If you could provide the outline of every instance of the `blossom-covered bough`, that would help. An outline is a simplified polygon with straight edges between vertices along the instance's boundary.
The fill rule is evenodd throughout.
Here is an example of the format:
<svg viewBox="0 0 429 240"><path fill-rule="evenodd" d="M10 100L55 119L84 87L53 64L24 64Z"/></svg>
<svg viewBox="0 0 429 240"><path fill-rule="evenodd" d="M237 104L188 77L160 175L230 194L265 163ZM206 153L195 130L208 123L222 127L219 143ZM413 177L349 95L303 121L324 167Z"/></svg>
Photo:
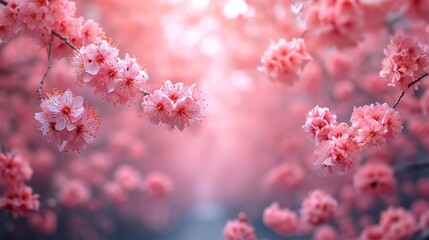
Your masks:
<svg viewBox="0 0 429 240"><path fill-rule="evenodd" d="M143 111L153 124L161 124L171 130L176 129L182 130L190 125L195 121L201 121L204 114L205 102L203 94L195 84L189 87L181 83L172 84L168 79L164 86L152 93L144 90L144 85L148 79L147 71L139 66L136 59L127 54L122 59L119 55L119 50L112 45L99 25L92 20L76 16L76 6L74 2L67 0L14 0L6 1L2 0L0 8L0 44L5 44L20 36L27 36L43 48L46 48L47 64L37 88L41 111L34 115L38 129L46 140L56 145L59 151L73 151L80 152L95 140L100 124L100 117L83 97L75 94L70 90L60 90L56 89L51 93L43 95L43 86L51 69L53 59L72 58L71 63L76 83L84 87L91 88L103 99L115 105L133 103L144 97L142 104ZM0 173L0 180L4 185L6 191L5 196L0 199L0 208L11 211L14 216L24 216L31 210L39 209L38 195L32 195L31 188L22 184L23 180L29 180L32 170L20 156L12 155L4 151L1 155L3 169ZM157 102L159 98L163 99L162 103ZM13 171L8 168L18 169Z"/></svg>
<svg viewBox="0 0 429 240"><path fill-rule="evenodd" d="M234 0L212 1L164 0L131 1L109 0L0 0L0 139L0 208L3 214L0 239L29 238L37 231L37 237L81 239L127 239L136 230L143 238L156 239L218 239L221 233L226 240L329 239L378 239L382 240L425 239L429 237L429 179L428 175L429 127L429 2L402 0ZM210 237L199 225L213 220L216 234ZM208 114L205 124L177 134L203 119ZM174 231L191 226L200 231ZM171 225L175 225L171 231L161 231Z"/></svg>

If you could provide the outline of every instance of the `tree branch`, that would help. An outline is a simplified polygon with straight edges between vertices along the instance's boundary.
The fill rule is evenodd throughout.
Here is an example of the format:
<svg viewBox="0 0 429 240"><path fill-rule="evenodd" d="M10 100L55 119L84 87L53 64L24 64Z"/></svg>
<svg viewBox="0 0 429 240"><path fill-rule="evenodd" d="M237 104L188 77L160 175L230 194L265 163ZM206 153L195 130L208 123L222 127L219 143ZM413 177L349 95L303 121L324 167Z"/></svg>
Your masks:
<svg viewBox="0 0 429 240"><path fill-rule="evenodd" d="M74 44L69 41L69 39L58 32L54 30L51 31L53 35L54 35L65 42L68 46L70 46L73 50L78 51L80 50L74 45Z"/></svg>
<svg viewBox="0 0 429 240"><path fill-rule="evenodd" d="M47 47L47 56L48 60L47 67L41 80L39 84L38 89L37 91L39 96L39 100L42 101L43 98L42 93L42 87L45 79L51 67L51 52L53 40L54 34L52 30L50 40Z"/></svg>
<svg viewBox="0 0 429 240"><path fill-rule="evenodd" d="M5 6L9 3L3 0L0 0L0 4L4 5Z"/></svg>
<svg viewBox="0 0 429 240"><path fill-rule="evenodd" d="M426 73L424 74L417 79L407 85L408 88L412 87L413 85L417 83L425 77L429 75L428 73ZM404 96L406 91L403 91L392 107L392 108L396 108L399 103Z"/></svg>

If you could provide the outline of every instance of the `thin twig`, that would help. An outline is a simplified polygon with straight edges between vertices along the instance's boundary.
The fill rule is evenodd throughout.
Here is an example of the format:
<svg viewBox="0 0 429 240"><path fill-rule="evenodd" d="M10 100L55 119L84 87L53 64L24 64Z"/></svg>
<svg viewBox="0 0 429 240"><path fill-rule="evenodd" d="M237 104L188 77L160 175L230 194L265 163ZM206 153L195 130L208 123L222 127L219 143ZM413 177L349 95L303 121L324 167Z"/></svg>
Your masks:
<svg viewBox="0 0 429 240"><path fill-rule="evenodd" d="M9 3L3 0L0 0L0 3L5 6Z"/></svg>
<svg viewBox="0 0 429 240"><path fill-rule="evenodd" d="M53 30L52 29L52 34L54 35L65 42L68 46L70 46L73 50L78 51L80 50L74 45L74 44L70 42L68 38L57 32Z"/></svg>
<svg viewBox="0 0 429 240"><path fill-rule="evenodd" d="M428 73L426 73L424 74L417 79L407 85L408 88L412 87L413 85L417 83L425 77L429 75ZM404 96L406 91L403 91L392 107L392 108L396 108L396 107Z"/></svg>
<svg viewBox="0 0 429 240"><path fill-rule="evenodd" d="M42 101L42 87L45 79L51 67L51 52L53 40L54 34L52 30L50 40L47 47L47 59L48 57L47 67L41 80L39 84L38 89L37 91L39 96L39 100Z"/></svg>
<svg viewBox="0 0 429 240"><path fill-rule="evenodd" d="M398 175L413 171L426 169L429 168L429 161L424 161L420 162L414 162L400 165L395 167L395 174Z"/></svg>

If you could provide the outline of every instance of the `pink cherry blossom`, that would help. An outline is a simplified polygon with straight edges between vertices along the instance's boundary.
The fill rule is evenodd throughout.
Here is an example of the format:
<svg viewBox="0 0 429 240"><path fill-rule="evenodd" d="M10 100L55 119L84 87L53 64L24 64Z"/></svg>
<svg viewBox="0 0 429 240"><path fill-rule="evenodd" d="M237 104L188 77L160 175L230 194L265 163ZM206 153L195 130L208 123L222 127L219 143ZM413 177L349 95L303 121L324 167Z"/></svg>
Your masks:
<svg viewBox="0 0 429 240"><path fill-rule="evenodd" d="M148 196L152 198L165 198L169 196L173 190L174 186L172 181L170 177L167 175L162 173L156 172L152 172L145 176L142 182L142 189L144 193Z"/></svg>
<svg viewBox="0 0 429 240"><path fill-rule="evenodd" d="M25 184L18 184L20 185L13 186L7 189L5 196L0 197L0 209L5 209L9 211L16 217L25 216L31 211L35 211L39 209L39 195L32 193L32 188L24 185Z"/></svg>
<svg viewBox="0 0 429 240"><path fill-rule="evenodd" d="M263 214L263 218L264 224L280 235L286 235L295 232L298 228L298 218L296 213L287 209L280 209L279 205L275 202L265 209Z"/></svg>
<svg viewBox="0 0 429 240"><path fill-rule="evenodd" d="M376 103L377 104L366 105L362 107L355 107L352 114L351 120L353 128L357 130L355 138L361 148L368 145L373 146L380 145L386 141L386 139L394 138L401 131L402 127L402 121L398 112L394 109L388 106L386 103L382 104Z"/></svg>
<svg viewBox="0 0 429 240"><path fill-rule="evenodd" d="M73 96L72 92L69 90L63 93L56 91L41 102L40 106L42 111L35 114L35 118L38 122L38 128L42 134L48 141L56 144L60 151L70 151L68 150L79 151L85 148L87 144L93 142L99 125L99 117L95 114L94 109L83 105L83 98L80 96Z"/></svg>
<svg viewBox="0 0 429 240"><path fill-rule="evenodd" d="M313 225L319 225L324 223L329 220L334 216L336 207L338 202L331 196L325 192L321 190L315 190L308 195L304 200L302 204L301 212L301 216L305 222L309 223Z"/></svg>
<svg viewBox="0 0 429 240"><path fill-rule="evenodd" d="M244 213L240 213L237 219L228 221L225 226L223 230L224 238L226 240L256 240L256 235L253 226L249 224L246 217Z"/></svg>
<svg viewBox="0 0 429 240"><path fill-rule="evenodd" d="M277 43L271 43L269 49L266 51L261 59L262 66L258 67L258 71L262 72L266 77L274 81L278 81L287 85L292 85L298 77L298 71L303 69L308 62L312 59L307 50L306 44L303 39L298 39L294 38L289 42L281 38Z"/></svg>
<svg viewBox="0 0 429 240"><path fill-rule="evenodd" d="M381 213L380 222L379 224L382 229L384 233L384 237L387 239L404 239L411 238L416 230L417 225L415 220L411 213L402 208L393 208L391 207Z"/></svg>
<svg viewBox="0 0 429 240"><path fill-rule="evenodd" d="M362 7L358 0L342 0L338 1L324 0L312 0L305 2L305 19L308 25L308 31L317 38L317 40L321 41L326 45L334 45L341 48L354 46L362 38L361 34L363 29L364 21L362 17Z"/></svg>
<svg viewBox="0 0 429 240"><path fill-rule="evenodd" d="M18 154L6 153L7 154L0 153L0 182L4 183L6 186L17 185L31 179L33 171L27 159L22 156L23 155Z"/></svg>
<svg viewBox="0 0 429 240"><path fill-rule="evenodd" d="M121 165L115 170L114 175L116 182L118 182L123 189L128 191L132 190L136 188L141 179L139 172L134 169L130 166L126 165Z"/></svg>
<svg viewBox="0 0 429 240"><path fill-rule="evenodd" d="M205 108L205 101L202 93L194 84L190 87L185 86L183 83L171 83L171 81L167 80L164 86L150 94L144 97L142 103L143 111L147 114L150 121L155 124L167 127L168 129L172 130L176 128L182 130L186 127L191 126L193 122L202 120L203 116L203 111Z"/></svg>
<svg viewBox="0 0 429 240"><path fill-rule="evenodd" d="M395 178L393 170L389 165L379 162L370 162L361 167L355 174L354 179L354 185L357 190L364 193L377 196L384 195L388 194L394 191L396 186Z"/></svg>
<svg viewBox="0 0 429 240"><path fill-rule="evenodd" d="M336 122L337 117L334 113L327 108L324 108L317 106L309 111L306 117L306 122L302 127L305 132L312 138L319 142L329 139L327 135L333 126L337 125L337 120Z"/></svg>
<svg viewBox="0 0 429 240"><path fill-rule="evenodd" d="M48 98L45 103L50 115L52 115L52 119L56 122L55 128L57 131L61 131L67 127L67 130L73 130L77 126L71 123L80 118L84 111L83 98L79 96L74 97L71 91L67 90L69 91L64 92L61 96Z"/></svg>
<svg viewBox="0 0 429 240"><path fill-rule="evenodd" d="M422 45L415 37L407 36L401 32L399 32L393 36L388 46L384 51L385 57L382 61L382 69L379 75L387 80L389 86L396 87L402 90L408 89L408 85L425 73L428 69L429 59L429 55Z"/></svg>
<svg viewBox="0 0 429 240"><path fill-rule="evenodd" d="M75 179L77 180L68 180L64 182L65 183L61 185L58 195L58 200L63 204L68 207L74 207L87 202L90 198L90 191L87 186L83 181L79 180Z"/></svg>

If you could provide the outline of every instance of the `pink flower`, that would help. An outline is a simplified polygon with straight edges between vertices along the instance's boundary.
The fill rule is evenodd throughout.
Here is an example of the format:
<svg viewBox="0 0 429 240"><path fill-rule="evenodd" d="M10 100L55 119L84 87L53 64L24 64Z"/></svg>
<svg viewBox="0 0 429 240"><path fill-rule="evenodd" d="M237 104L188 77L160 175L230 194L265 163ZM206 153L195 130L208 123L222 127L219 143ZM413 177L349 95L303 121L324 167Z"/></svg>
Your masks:
<svg viewBox="0 0 429 240"><path fill-rule="evenodd" d="M325 192L321 190L316 190L311 192L308 197L303 200L301 211L301 216L303 220L313 225L318 225L322 224L331 219L334 215L337 204L337 201Z"/></svg>
<svg viewBox="0 0 429 240"><path fill-rule="evenodd" d="M368 194L377 196L384 195L388 194L395 190L396 184L393 170L390 166L380 162L370 162L361 167L355 174L354 179L354 185L360 192Z"/></svg>
<svg viewBox="0 0 429 240"><path fill-rule="evenodd" d="M170 177L167 175L161 173L155 172L150 172L143 180L142 185L142 189L144 193L148 196L152 198L165 198L170 195L173 190L173 183Z"/></svg>
<svg viewBox="0 0 429 240"><path fill-rule="evenodd" d="M271 43L268 51L266 51L261 59L262 66L258 67L258 71L262 72L266 77L274 81L278 81L283 83L287 85L292 85L294 81L298 78L297 72L303 69L308 62L312 59L307 50L306 44L303 39L299 38L300 39L293 39L288 42L284 39L280 39L277 43Z"/></svg>
<svg viewBox="0 0 429 240"><path fill-rule="evenodd" d="M20 155L15 155L8 153L6 154L0 153L0 182L3 182L7 186L18 185L30 179L33 173L33 171L27 159Z"/></svg>
<svg viewBox="0 0 429 240"><path fill-rule="evenodd" d="M361 38L363 27L362 8L358 0L341 0L337 1L325 0L313 0L311 1L306 1L306 10L305 17L309 32L315 35L319 40L324 42L325 44L334 45L338 47L347 47L354 46Z"/></svg>
<svg viewBox="0 0 429 240"><path fill-rule="evenodd" d="M30 2L29 3L20 5L18 18L20 22L26 26L29 30L37 31L38 30L45 30L42 28L46 26L45 18L49 15L48 10L45 6L38 6L34 3Z"/></svg>
<svg viewBox="0 0 429 240"><path fill-rule="evenodd" d="M137 94L138 94L143 90L143 86L148 79L147 73L143 70L141 70L139 65L136 63L136 59L130 57L126 53L125 59L126 67L122 74L122 77L117 84L116 89L114 93L119 103L125 103L135 98Z"/></svg>
<svg viewBox="0 0 429 240"><path fill-rule="evenodd" d="M56 122L55 129L58 131L60 131L67 127L67 130L72 130L77 127L72 122L80 118L83 112L84 112L83 99L81 96L74 97L71 91L66 91L61 96L49 98L46 100L46 106L50 112L48 113L52 115L52 119Z"/></svg>
<svg viewBox="0 0 429 240"><path fill-rule="evenodd" d="M67 151L71 150L75 151L79 151L85 148L87 144L93 142L99 125L99 119L92 108L86 107L83 106L83 99L80 95L74 97L71 91L67 91L64 93L55 90L54 93L43 100L40 106L42 111L35 114L35 118L39 124L38 128L47 140L56 144L60 151Z"/></svg>
<svg viewBox="0 0 429 240"><path fill-rule="evenodd" d="M357 153L359 149L357 144L353 138L350 134L345 134L338 138L334 137L332 140L326 141L319 145L316 151L316 160L313 164L317 167L320 168L330 174L337 173L341 174L345 172L353 166L353 160Z"/></svg>
<svg viewBox="0 0 429 240"><path fill-rule="evenodd" d="M41 232L45 234L51 233L55 231L57 227L57 216L55 212L50 210L47 210L47 211L30 216L29 221L32 227Z"/></svg>
<svg viewBox="0 0 429 240"><path fill-rule="evenodd" d="M417 228L415 220L411 213L402 208L393 208L391 207L381 213L380 222L379 224L383 231L385 239L390 239L394 240L398 239L408 239L412 237Z"/></svg>
<svg viewBox="0 0 429 240"><path fill-rule="evenodd" d="M308 112L305 123L302 127L305 132L311 137L317 141L315 142L320 142L328 140L328 134L333 126L337 125L337 120L336 122L337 117L334 113L327 108L323 108L316 106L315 108Z"/></svg>
<svg viewBox="0 0 429 240"><path fill-rule="evenodd" d="M265 208L263 215L263 221L265 225L266 225L277 233L281 235L286 235L295 232L298 228L298 221L297 214L287 209L280 209L278 203L272 203L269 207Z"/></svg>
<svg viewBox="0 0 429 240"><path fill-rule="evenodd" d="M365 227L365 228L362 232L359 238L359 240L382 240L386 239L385 236L383 229L378 225L371 225L373 226Z"/></svg>
<svg viewBox="0 0 429 240"><path fill-rule="evenodd" d="M68 134L70 137L62 146L65 151L69 151L70 150L79 152L87 147L86 146L94 141L100 124L99 117L95 112L93 108L88 108L84 113L80 119L75 122L76 128L69 132Z"/></svg>
<svg viewBox="0 0 429 240"><path fill-rule="evenodd" d="M148 116L150 121L155 124L165 126L169 129L172 130L176 128L182 130L186 127L190 126L193 122L202 120L203 116L202 112L205 107L205 101L202 92L194 85L187 87L182 83L178 83L174 84L167 80L164 86L157 90L156 90L151 94L144 97L142 104L143 110Z"/></svg>
<svg viewBox="0 0 429 240"><path fill-rule="evenodd" d="M78 83L89 86L95 89L95 92L101 94L104 99L115 104L119 103L122 104L128 102L136 97L143 90L143 86L148 78L147 73L136 63L136 59L130 57L127 53L124 60L118 57L118 49L110 45L107 41L103 40L97 39L96 43L92 43L86 46L81 47L78 54L74 58L72 63Z"/></svg>
<svg viewBox="0 0 429 240"><path fill-rule="evenodd" d="M69 180L62 184L60 190L58 194L58 200L63 204L68 207L74 207L78 205L86 203L90 198L90 191L85 183L79 180Z"/></svg>
<svg viewBox="0 0 429 240"><path fill-rule="evenodd" d="M0 209L5 209L11 212L14 217L24 216L28 214L29 211L34 211L39 209L39 199L38 201L39 196L37 194L33 194L31 187L26 186L23 184L18 184L20 185L9 187L4 197L0 197Z"/></svg>
<svg viewBox="0 0 429 240"><path fill-rule="evenodd" d="M57 216L55 212L53 211L48 210L43 213L33 214L35 215L30 216L29 221L32 227L41 232L45 234L51 233L55 231L57 227Z"/></svg>
<svg viewBox="0 0 429 240"><path fill-rule="evenodd" d="M159 90L158 90L147 96L145 96L142 103L143 111L148 114L149 118L150 121L155 124L166 123L170 122L170 114L173 109L173 102L164 94Z"/></svg>
<svg viewBox="0 0 429 240"><path fill-rule="evenodd" d="M388 106L386 103L382 104L376 103L377 104L366 105L362 107L354 108L351 119L352 127L357 130L355 138L360 147L368 146L377 146L385 142L386 139L394 138L398 135L402 128L402 121L398 112L394 109Z"/></svg>
<svg viewBox="0 0 429 240"><path fill-rule="evenodd" d="M382 61L382 69L379 75L387 80L389 86L396 87L402 90L408 89L408 85L422 75L428 70L429 58L429 54L424 49L421 43L418 42L416 38L407 36L400 32L398 32L391 40L384 52L386 56Z"/></svg>
<svg viewBox="0 0 429 240"><path fill-rule="evenodd" d="M270 171L268 175L268 179L269 183L282 189L287 188L292 188L300 186L303 182L305 177L305 173L303 169L300 167L296 165L290 164L285 163L274 168Z"/></svg>
<svg viewBox="0 0 429 240"><path fill-rule="evenodd" d="M335 240L340 239L339 236L339 235L336 230L332 227L328 225L326 225L319 227L315 232L313 238L313 240Z"/></svg>
<svg viewBox="0 0 429 240"><path fill-rule="evenodd" d="M121 165L115 170L114 175L116 182L118 182L122 188L128 191L135 189L140 181L141 180L139 172L131 167L127 165Z"/></svg>
<svg viewBox="0 0 429 240"><path fill-rule="evenodd" d="M256 237L255 232L253 226L248 223L246 217L244 213L240 213L237 219L228 221L225 226L223 230L223 235L224 233L225 240L256 240Z"/></svg>

